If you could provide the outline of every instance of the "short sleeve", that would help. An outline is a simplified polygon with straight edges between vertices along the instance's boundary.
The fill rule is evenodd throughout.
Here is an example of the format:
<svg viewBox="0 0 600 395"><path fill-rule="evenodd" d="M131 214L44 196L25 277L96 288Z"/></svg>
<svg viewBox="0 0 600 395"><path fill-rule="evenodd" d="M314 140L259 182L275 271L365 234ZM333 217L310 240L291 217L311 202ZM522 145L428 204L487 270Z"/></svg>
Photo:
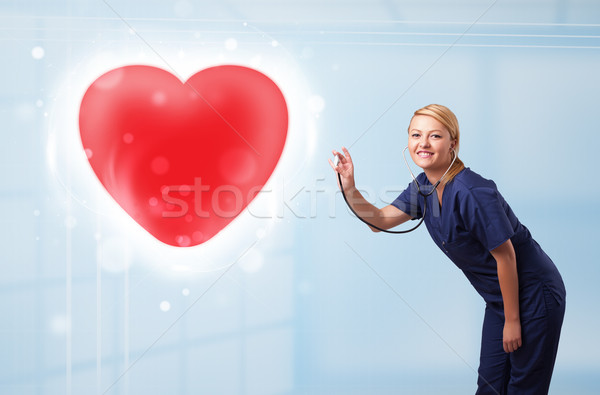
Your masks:
<svg viewBox="0 0 600 395"><path fill-rule="evenodd" d="M465 225L472 236L478 240L490 251L496 248L511 238L515 233L507 212L507 204L497 190L498 189L487 187L478 187L467 191L461 199L460 204L461 212Z"/></svg>
<svg viewBox="0 0 600 395"><path fill-rule="evenodd" d="M408 186L392 203L393 207L394 206L403 212L410 215L414 219L420 219L422 216L422 212L419 199L418 191L413 182L410 182Z"/></svg>

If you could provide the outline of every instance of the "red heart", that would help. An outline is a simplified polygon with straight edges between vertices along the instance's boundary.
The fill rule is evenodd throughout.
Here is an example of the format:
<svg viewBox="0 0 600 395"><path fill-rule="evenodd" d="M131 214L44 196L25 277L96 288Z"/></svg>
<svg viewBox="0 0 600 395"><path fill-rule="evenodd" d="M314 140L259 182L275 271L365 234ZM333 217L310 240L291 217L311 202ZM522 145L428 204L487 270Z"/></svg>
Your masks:
<svg viewBox="0 0 600 395"><path fill-rule="evenodd" d="M271 175L281 155L287 135L288 117L286 103L282 93L274 82L258 71L240 66L217 66L200 71L183 83L169 72L155 67L134 65L117 68L102 75L91 84L81 102L79 124L82 143L94 172L109 193L130 216L158 240L173 246L194 246L209 240L225 227L252 201Z"/></svg>

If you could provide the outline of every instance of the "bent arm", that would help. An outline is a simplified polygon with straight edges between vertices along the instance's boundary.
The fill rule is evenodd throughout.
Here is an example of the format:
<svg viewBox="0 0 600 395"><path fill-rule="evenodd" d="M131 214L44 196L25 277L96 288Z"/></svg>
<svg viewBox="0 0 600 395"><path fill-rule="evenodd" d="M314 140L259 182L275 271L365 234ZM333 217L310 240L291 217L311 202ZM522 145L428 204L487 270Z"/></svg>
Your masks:
<svg viewBox="0 0 600 395"><path fill-rule="evenodd" d="M358 215L366 221L378 227L386 230L397 226L411 219L411 216L392 205L386 206L380 209L367 201L356 187L352 186L348 190L344 190L349 204ZM369 227L374 232L379 232L377 228Z"/></svg>
<svg viewBox="0 0 600 395"><path fill-rule="evenodd" d="M331 167L339 175L341 183L340 188L343 187L348 203L357 214L366 221L378 227L386 230L401 224L412 218L407 214L392 205L380 209L368 202L362 195L355 186L354 175L354 166L350 154L346 148L342 146L343 154L333 150L332 153L339 158L339 163L335 164L331 159L328 160ZM370 227L375 232L380 232L376 228Z"/></svg>
<svg viewBox="0 0 600 395"><path fill-rule="evenodd" d="M497 268L498 278L504 305L505 325L504 329L503 344L505 352L512 352L519 348L522 344L521 337L520 314L519 307L519 285L516 260L516 255L510 239L498 247L491 251L491 253L497 263Z"/></svg>

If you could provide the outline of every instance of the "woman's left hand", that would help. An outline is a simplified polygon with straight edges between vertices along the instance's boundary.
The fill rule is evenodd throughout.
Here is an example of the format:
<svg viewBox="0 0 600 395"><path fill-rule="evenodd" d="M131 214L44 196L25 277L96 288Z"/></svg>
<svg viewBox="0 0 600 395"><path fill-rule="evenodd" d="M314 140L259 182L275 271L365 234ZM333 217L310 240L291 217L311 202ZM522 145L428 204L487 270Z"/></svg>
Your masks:
<svg viewBox="0 0 600 395"><path fill-rule="evenodd" d="M516 351L520 347L522 346L521 331L521 326L519 320L513 320L511 321L506 321L504 326L503 335L503 347L505 352L508 353Z"/></svg>

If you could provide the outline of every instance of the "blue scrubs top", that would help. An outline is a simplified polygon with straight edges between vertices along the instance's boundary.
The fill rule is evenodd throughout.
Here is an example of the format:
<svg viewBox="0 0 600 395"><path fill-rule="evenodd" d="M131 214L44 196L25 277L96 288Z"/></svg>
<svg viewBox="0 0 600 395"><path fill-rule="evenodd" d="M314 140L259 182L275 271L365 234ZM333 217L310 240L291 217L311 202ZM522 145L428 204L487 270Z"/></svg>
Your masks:
<svg viewBox="0 0 600 395"><path fill-rule="evenodd" d="M463 272L476 290L491 307L503 315L503 302L497 272L497 264L490 251L494 249L510 239L515 249L519 284L520 313L521 319L534 318L545 314L543 287L549 289L560 305L564 302L565 290L562 279L555 265L532 237L528 229L522 225L498 190L494 182L486 179L466 167L450 182L444 188L441 208L436 192L432 193L427 199L427 210L424 222L432 238L437 245ZM392 204L415 219L421 218L425 198L419 194L413 181ZM423 193L427 193L431 188L431 184L423 172L417 178Z"/></svg>

